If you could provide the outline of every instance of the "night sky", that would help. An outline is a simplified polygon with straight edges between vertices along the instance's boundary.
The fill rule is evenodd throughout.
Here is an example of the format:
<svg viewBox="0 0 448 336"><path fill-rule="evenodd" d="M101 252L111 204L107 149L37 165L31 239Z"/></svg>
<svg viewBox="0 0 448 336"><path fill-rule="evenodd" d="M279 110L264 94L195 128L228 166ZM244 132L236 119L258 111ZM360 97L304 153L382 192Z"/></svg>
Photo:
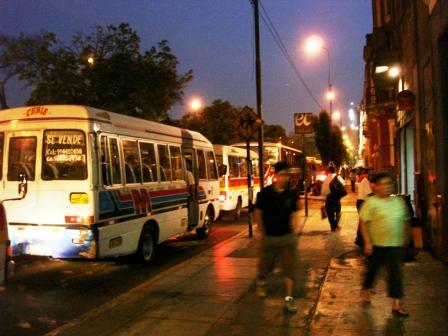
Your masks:
<svg viewBox="0 0 448 336"><path fill-rule="evenodd" d="M95 24L104 25L128 22L142 39L142 49L146 50L165 38L180 62L179 71L194 70L194 79L185 90L184 105L176 105L170 113L173 118L179 118L186 109L189 97L196 95L203 97L207 106L215 99L227 100L237 106L248 105L256 109L255 85L255 67L252 6L250 0L0 0L0 30L2 34L16 35L20 32L31 33L46 31L54 32L62 40L68 42L75 32L91 33ZM321 35L330 51L332 67L332 82L337 96L333 109L346 113L351 101L358 103L362 95L364 63L362 57L366 34L372 31L371 0L260 0L275 27L291 57L320 104L326 107L327 103L324 98L327 83L328 61L324 51L312 59L303 52L302 46L305 38L312 33ZM269 124L281 124L288 132L293 130L293 114L297 112L319 112L319 107L308 94L277 46L266 25L260 17L264 119ZM24 104L30 91L23 88L23 84L12 82L6 87L9 106L18 106Z"/></svg>

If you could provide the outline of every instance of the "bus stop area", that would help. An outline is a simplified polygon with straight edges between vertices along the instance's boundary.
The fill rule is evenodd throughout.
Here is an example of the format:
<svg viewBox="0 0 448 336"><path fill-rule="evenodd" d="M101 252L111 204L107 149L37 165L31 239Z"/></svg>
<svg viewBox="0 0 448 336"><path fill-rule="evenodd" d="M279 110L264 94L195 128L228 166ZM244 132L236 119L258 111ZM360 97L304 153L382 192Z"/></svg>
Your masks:
<svg viewBox="0 0 448 336"><path fill-rule="evenodd" d="M320 218L320 200L310 198L309 216L305 217L303 207L301 211L301 227L297 246L298 260L296 272L295 294L298 310L295 315L284 311L282 272L277 268L269 278L266 298L257 297L255 289L256 270L259 241L257 237L248 238L248 230L176 266L89 312L56 328L46 335L190 335L383 335L411 335L415 336L448 335L448 267L435 259L427 251L419 251L415 261L406 262L403 267L405 296L403 303L410 313L408 318L394 317L391 311L391 299L387 297L385 272L381 272L372 295L372 303L367 306L362 304L359 295L362 274L364 269L364 258L354 243L358 219L355 204L355 194L349 193L342 203L341 231L331 232L328 222Z"/></svg>

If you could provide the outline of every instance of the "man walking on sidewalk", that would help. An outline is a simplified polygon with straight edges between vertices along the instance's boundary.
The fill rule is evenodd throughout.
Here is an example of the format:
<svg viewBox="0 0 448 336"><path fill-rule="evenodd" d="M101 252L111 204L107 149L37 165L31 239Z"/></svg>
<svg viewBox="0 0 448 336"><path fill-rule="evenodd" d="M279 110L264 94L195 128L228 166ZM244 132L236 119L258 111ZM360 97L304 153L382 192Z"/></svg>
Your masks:
<svg viewBox="0 0 448 336"><path fill-rule="evenodd" d="M262 297L266 296L265 287L267 274L273 269L274 263L277 259L280 259L284 277L286 295L285 300L285 309L293 314L298 310L292 294L293 294L294 271L296 259L297 237L297 212L299 208L297 196L291 191L287 189L288 179L287 164L283 162L279 162L274 165L275 174L273 184L263 189L257 198L255 214L255 220L258 224L258 230L261 236L261 246L257 284L257 294Z"/></svg>
<svg viewBox="0 0 448 336"><path fill-rule="evenodd" d="M369 291L372 287L376 276L381 265L386 265L388 273L388 295L393 298L392 307L392 311L395 315L404 316L408 316L408 312L401 306L400 300L403 295L403 290L401 270L401 266L404 259L404 247L408 240L409 234L408 230L410 218L405 204L402 198L391 195L394 189L394 179L387 173L378 173L373 177L374 189L375 195L368 198L364 203L360 212L360 217L361 231L364 242L364 252L368 256L367 271L365 275L361 292L361 299L366 303L370 303L370 296Z"/></svg>
<svg viewBox="0 0 448 336"><path fill-rule="evenodd" d="M331 164L328 169L329 173L322 185L322 195L325 203L325 207L330 225L332 231L335 231L340 227L338 226L341 214L341 206L340 197L334 194L333 193L330 187L330 184L336 177L343 186L346 184L343 178L339 175L335 173L335 167Z"/></svg>

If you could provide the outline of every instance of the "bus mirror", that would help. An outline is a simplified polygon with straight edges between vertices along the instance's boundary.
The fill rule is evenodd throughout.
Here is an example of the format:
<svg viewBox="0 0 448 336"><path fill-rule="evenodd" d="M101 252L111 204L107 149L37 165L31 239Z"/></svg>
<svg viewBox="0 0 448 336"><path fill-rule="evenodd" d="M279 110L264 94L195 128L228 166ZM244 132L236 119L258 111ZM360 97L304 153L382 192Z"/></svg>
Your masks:
<svg viewBox="0 0 448 336"><path fill-rule="evenodd" d="M222 164L222 165L219 166L219 172L220 176L223 176L227 174L227 165Z"/></svg>
<svg viewBox="0 0 448 336"><path fill-rule="evenodd" d="M26 196L27 192L27 178L26 174L22 173L19 175L19 179L18 192L21 198L23 198Z"/></svg>

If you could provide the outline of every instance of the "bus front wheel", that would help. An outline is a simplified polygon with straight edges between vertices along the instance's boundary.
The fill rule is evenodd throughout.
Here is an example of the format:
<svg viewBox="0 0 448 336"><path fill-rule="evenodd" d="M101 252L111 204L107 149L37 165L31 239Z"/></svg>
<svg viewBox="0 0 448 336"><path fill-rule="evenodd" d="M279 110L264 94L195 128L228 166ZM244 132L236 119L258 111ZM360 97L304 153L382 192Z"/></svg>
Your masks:
<svg viewBox="0 0 448 336"><path fill-rule="evenodd" d="M153 260L156 248L156 236L153 229L149 226L145 226L141 234L139 245L137 253L137 257L140 262L144 264L149 264Z"/></svg>

